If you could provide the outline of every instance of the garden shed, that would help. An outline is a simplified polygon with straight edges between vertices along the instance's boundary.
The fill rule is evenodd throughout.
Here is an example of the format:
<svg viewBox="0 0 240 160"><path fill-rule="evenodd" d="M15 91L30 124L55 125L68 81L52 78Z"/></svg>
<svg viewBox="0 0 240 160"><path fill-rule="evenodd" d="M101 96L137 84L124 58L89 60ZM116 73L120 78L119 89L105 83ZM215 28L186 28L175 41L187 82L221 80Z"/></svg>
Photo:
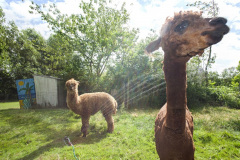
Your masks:
<svg viewBox="0 0 240 160"><path fill-rule="evenodd" d="M36 97L36 104L35 108L63 108L67 107L66 100L66 95L65 84L63 80L61 79L49 76L35 75L34 74L34 78Z"/></svg>

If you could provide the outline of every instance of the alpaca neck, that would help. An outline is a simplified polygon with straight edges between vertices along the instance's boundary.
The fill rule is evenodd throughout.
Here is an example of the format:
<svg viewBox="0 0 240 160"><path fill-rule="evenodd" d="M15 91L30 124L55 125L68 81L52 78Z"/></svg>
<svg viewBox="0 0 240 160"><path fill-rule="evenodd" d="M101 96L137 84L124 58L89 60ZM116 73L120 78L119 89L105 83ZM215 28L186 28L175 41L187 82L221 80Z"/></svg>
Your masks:
<svg viewBox="0 0 240 160"><path fill-rule="evenodd" d="M67 99L69 106L72 110L77 106L78 102L78 96L79 98L78 93L79 92L72 92L67 94Z"/></svg>
<svg viewBox="0 0 240 160"><path fill-rule="evenodd" d="M165 55L167 55L165 52L164 61L164 70L167 89L166 88L167 100L167 110L166 123L166 127L167 127L173 130L177 133L183 133L185 129L186 125L186 110L187 106L186 85L186 62L178 61L174 60L169 57Z"/></svg>

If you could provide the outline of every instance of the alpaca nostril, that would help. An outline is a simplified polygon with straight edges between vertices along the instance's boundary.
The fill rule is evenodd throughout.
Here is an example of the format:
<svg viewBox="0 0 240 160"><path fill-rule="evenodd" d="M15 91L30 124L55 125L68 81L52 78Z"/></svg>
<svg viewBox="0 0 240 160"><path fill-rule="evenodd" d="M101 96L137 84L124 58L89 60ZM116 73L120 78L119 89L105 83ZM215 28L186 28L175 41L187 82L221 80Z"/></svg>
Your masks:
<svg viewBox="0 0 240 160"><path fill-rule="evenodd" d="M210 25L215 25L222 24L226 24L227 23L227 19L226 19L222 17L217 17L215 18L214 18L209 21Z"/></svg>

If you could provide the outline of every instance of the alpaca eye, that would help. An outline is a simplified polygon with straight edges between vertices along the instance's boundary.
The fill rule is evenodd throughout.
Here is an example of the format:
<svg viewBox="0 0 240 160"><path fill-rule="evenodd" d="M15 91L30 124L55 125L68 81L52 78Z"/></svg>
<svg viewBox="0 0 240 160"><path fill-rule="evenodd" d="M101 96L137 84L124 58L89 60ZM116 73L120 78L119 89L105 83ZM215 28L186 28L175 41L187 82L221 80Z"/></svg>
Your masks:
<svg viewBox="0 0 240 160"><path fill-rule="evenodd" d="M186 21L183 21L178 25L175 27L174 31L179 33L182 34L183 34L186 29L189 25L189 21L185 20Z"/></svg>

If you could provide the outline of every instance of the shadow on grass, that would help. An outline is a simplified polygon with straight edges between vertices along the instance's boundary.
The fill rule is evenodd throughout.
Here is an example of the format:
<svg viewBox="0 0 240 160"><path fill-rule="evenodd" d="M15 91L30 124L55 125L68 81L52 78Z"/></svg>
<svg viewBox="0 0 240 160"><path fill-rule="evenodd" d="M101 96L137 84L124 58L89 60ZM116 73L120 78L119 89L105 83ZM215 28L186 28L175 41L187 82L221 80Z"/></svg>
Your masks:
<svg viewBox="0 0 240 160"><path fill-rule="evenodd" d="M93 144L98 142L107 137L107 131L101 132L103 133L95 131L91 131L87 136L88 137L83 137L79 135L79 133L74 137L73 137L71 141L72 141L73 145L80 144Z"/></svg>
<svg viewBox="0 0 240 160"><path fill-rule="evenodd" d="M64 142L64 137L66 137L62 135L58 135L62 137L61 138L57 138L52 141L53 142L48 143L45 145L40 147L36 150L25 156L21 158L16 159L19 160L24 160L33 159L38 157L48 151L52 149L53 148L62 148L68 145ZM82 144L91 144L96 143L106 137L107 134L100 134L100 135L96 133L92 134L91 135L86 137L87 138L82 137L78 137L79 133L80 132L76 131L72 133L67 137L69 137L73 145ZM55 134L56 136L56 133Z"/></svg>
<svg viewBox="0 0 240 160"><path fill-rule="evenodd" d="M21 158L16 159L18 160L22 160L33 159L38 157L45 152L49 151L52 148L61 148L65 146L66 144L63 143L63 140L60 139L56 139L52 142L48 143L45 145L40 147L36 150L25 156Z"/></svg>
<svg viewBox="0 0 240 160"><path fill-rule="evenodd" d="M76 123L81 123L81 119L74 119L71 114L69 110L56 110L52 109L50 110L43 109L41 110L1 110L0 115L2 122L8 124L6 128L3 128L2 133L9 136L8 138L17 148L24 147L25 153L22 154L21 158L14 157L19 160L34 159L49 151L54 148L62 148L67 145L64 141L64 137L68 136L74 145L83 144L91 144L99 142L107 136L106 130L101 128L101 126L95 126L93 129L89 128L89 135L85 138L81 137L80 133L80 129L81 125L79 124L79 128L73 127ZM31 148L32 144L32 148L36 148L33 152ZM16 132L18 134L12 134ZM11 134L7 133L14 132ZM32 151L25 151L30 150ZM4 143L4 141L1 142Z"/></svg>

